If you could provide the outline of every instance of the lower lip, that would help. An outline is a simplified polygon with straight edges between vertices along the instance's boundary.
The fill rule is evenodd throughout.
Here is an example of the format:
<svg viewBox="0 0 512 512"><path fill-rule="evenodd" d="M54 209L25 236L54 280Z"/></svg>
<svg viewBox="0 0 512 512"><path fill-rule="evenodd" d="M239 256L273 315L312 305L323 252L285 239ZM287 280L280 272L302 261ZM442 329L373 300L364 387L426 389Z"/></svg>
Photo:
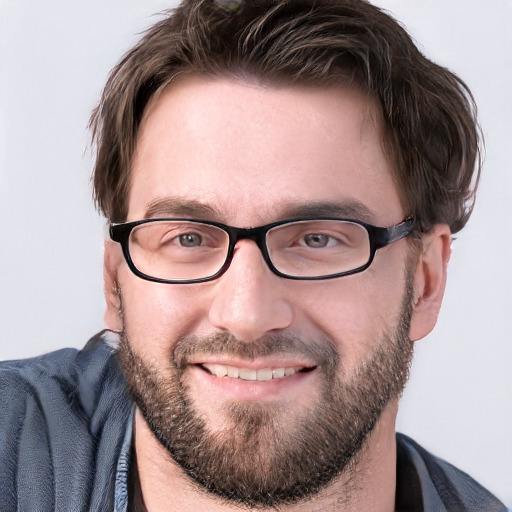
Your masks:
<svg viewBox="0 0 512 512"><path fill-rule="evenodd" d="M310 385L311 381L317 374L317 369L306 372L299 372L287 377L265 381L249 381L237 378L224 377L220 378L208 372L198 365L190 366L190 371L193 378L198 384L202 388L210 392L218 391L224 399L243 400L254 400L258 401L273 400L286 397L289 398L296 394L298 395L303 393L306 385Z"/></svg>

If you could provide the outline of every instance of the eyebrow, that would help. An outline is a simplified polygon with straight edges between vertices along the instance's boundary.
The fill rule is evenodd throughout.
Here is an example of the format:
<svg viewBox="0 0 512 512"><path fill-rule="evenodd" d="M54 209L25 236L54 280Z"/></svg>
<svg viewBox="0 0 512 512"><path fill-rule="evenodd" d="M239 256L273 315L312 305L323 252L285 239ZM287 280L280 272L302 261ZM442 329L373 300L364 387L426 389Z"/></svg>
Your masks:
<svg viewBox="0 0 512 512"><path fill-rule="evenodd" d="M376 213L363 203L357 200L348 200L346 201L322 201L290 202L280 206L275 219L269 220L281 220L306 217L317 218L325 217L344 218L369 222L375 221ZM226 218L215 206L196 200L188 199L178 196L155 199L147 206L144 218L167 217L188 217L200 220L215 220L222 222Z"/></svg>
<svg viewBox="0 0 512 512"><path fill-rule="evenodd" d="M348 201L332 202L314 201L302 203L295 203L285 204L281 214L282 218L309 217L326 217L345 218L353 220L359 220L369 222L373 221L377 217L375 212L370 209L367 205L357 200L346 200Z"/></svg>
<svg viewBox="0 0 512 512"><path fill-rule="evenodd" d="M147 218L174 216L195 217L202 219L214 219L221 218L220 212L213 206L196 200L186 199L176 196L157 199L153 201L147 206L144 218L149 219Z"/></svg>

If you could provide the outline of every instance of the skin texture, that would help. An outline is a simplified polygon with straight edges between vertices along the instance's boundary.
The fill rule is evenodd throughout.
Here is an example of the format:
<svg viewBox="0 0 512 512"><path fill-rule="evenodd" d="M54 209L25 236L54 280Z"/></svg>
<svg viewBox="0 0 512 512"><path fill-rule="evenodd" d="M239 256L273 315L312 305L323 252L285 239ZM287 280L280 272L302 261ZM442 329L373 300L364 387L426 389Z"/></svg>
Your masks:
<svg viewBox="0 0 512 512"><path fill-rule="evenodd" d="M172 85L148 106L144 116L133 165L127 222L151 216L179 216L215 220L239 227L251 227L313 211L319 206L339 209L339 214L383 226L395 224L407 217L391 174L389 161L383 147L377 105L355 89L265 88L250 83L219 79L209 81L189 76ZM249 345L273 335L294 336L304 340L329 339L339 358L337 377L350 383L401 322L407 278L410 289L410 339L423 338L435 325L444 289L451 237L447 225L438 225L424 237L415 253L406 239L379 250L371 267L362 273L338 279L314 282L284 280L270 272L254 242L243 240L238 244L230 269L216 281L193 285L164 285L140 280L129 271L118 245L107 241L105 253L106 321L108 328L125 332L134 355L164 378L169 376L177 340L226 333ZM393 510L395 479L394 424L398 398L391 398L381 413L349 475L342 473L308 501L296 502L282 510ZM232 420L225 412L228 403L239 402L293 410L297 418L307 417L321 393L323 379L319 370L271 391L260 386L219 385L192 365L181 375L196 413L203 418L211 432L223 432ZM161 510L171 500L178 510L236 510L236 506L203 491L183 473L149 429L144 418L137 413L135 445L142 492L148 510ZM250 363L260 368L284 364L283 355L257 358ZM203 353L195 362L217 362L214 356ZM231 364L248 366L247 359L234 356ZM297 355L289 363L305 364L312 362ZM346 484L352 482L349 493Z"/></svg>

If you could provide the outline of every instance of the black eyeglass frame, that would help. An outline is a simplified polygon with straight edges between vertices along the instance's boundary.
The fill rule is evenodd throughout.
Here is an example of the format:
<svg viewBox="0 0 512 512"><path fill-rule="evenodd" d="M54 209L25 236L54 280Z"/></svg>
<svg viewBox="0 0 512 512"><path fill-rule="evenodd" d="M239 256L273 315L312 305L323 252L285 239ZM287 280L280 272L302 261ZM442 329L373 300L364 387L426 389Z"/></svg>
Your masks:
<svg viewBox="0 0 512 512"><path fill-rule="evenodd" d="M239 228L212 221L208 221L186 218L153 218L124 223L111 223L109 230L110 238L121 245L124 257L130 269L136 276L149 281L168 284L189 284L207 282L218 278L227 271L233 258L235 247L239 240L248 239L254 241L260 250L266 263L272 272L282 278L294 280L324 280L351 275L362 272L370 266L374 259L376 251L411 234L415 227L415 220L411 216L398 224L388 227L379 227L357 220L333 217L309 217L305 218L296 218L283 220L251 228ZM229 243L225 262L215 274L203 278L191 279L166 279L150 276L142 272L135 266L129 251L129 240L131 231L138 226L158 221L177 221L209 225L219 228L228 234ZM284 274L275 267L269 255L266 243L266 235L269 230L282 225L298 222L309 221L325 221L342 221L360 225L368 232L370 247L370 254L367 263L351 270L328 275L303 277Z"/></svg>

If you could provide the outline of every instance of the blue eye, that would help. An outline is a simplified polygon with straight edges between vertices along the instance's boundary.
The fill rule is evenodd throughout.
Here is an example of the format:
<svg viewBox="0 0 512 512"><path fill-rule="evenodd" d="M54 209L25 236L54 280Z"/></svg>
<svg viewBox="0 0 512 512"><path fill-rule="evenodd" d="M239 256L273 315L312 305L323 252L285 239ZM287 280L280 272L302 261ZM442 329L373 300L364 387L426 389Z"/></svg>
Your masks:
<svg viewBox="0 0 512 512"><path fill-rule="evenodd" d="M313 248L322 248L327 246L331 237L326 235L318 234L311 234L304 237L304 241L307 246Z"/></svg>
<svg viewBox="0 0 512 512"><path fill-rule="evenodd" d="M202 238L200 235L192 233L186 233L188 234L183 234L179 236L179 242L181 246L186 247L197 247L201 245L202 243Z"/></svg>

